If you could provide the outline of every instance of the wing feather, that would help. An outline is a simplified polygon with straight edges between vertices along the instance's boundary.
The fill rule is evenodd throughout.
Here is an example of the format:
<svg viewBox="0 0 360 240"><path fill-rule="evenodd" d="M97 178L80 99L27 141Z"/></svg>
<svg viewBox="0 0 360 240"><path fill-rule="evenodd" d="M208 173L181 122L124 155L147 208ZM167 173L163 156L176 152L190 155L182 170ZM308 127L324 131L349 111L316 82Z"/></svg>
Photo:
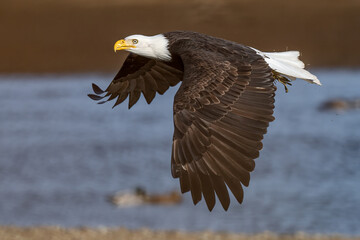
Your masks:
<svg viewBox="0 0 360 240"><path fill-rule="evenodd" d="M226 186L224 181L221 177L213 175L212 175L210 179L212 183L213 189L214 187L215 192L218 197L223 208L226 210L228 209L230 202L229 194Z"/></svg>
<svg viewBox="0 0 360 240"><path fill-rule="evenodd" d="M191 168L192 164L185 164L185 170L187 171L189 179L190 185L190 189L194 205L195 204L197 204L202 198L201 189L201 185L198 174L197 175L196 169L195 167Z"/></svg>
<svg viewBox="0 0 360 240"><path fill-rule="evenodd" d="M207 174L202 173L198 173L201 185L203 196L207 205L209 210L211 211L215 205L216 199L215 201L215 196L214 187L212 182L212 176L207 173Z"/></svg>

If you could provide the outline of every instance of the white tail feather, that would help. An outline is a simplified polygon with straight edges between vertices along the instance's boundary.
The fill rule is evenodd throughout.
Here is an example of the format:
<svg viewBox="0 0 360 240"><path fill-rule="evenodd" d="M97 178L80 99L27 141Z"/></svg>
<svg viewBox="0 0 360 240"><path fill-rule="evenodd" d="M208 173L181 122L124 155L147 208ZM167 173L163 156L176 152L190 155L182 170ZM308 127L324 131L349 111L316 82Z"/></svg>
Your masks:
<svg viewBox="0 0 360 240"><path fill-rule="evenodd" d="M321 85L321 83L316 76L304 69L305 65L302 61L298 59L300 53L297 51L275 52L262 52L256 49L252 48L258 54L263 57L265 61L269 64L270 68L279 73L291 78L292 79L297 78L302 79L311 83Z"/></svg>

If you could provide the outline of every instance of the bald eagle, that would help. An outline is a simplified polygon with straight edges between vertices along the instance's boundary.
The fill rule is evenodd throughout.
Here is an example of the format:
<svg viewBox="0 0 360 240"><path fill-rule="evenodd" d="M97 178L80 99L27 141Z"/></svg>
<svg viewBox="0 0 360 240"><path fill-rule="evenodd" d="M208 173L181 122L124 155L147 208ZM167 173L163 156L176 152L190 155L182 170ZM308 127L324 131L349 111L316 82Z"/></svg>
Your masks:
<svg viewBox="0 0 360 240"><path fill-rule="evenodd" d="M304 69L304 63L298 59L299 51L274 52L268 53L230 41L194 32L176 31L153 36L131 35L115 43L114 50L125 50L130 52L118 73L105 91L93 84L94 94L88 94L91 99L98 101L107 97L102 103L116 99L114 107L129 97L129 109L136 103L142 93L149 105L157 93L161 95L170 87L182 82L174 98L173 109L174 130L171 159L171 173L174 178L179 178L181 193L190 192L195 205L204 197L209 211L214 208L216 194L224 210L228 209L230 202L228 188L240 204L243 200L243 186L249 186L250 172L254 170L255 160L263 146L262 140L269 124L273 119L274 99L276 88L273 81L278 80L286 86L292 80L299 78L315 84L321 85L317 77Z"/></svg>

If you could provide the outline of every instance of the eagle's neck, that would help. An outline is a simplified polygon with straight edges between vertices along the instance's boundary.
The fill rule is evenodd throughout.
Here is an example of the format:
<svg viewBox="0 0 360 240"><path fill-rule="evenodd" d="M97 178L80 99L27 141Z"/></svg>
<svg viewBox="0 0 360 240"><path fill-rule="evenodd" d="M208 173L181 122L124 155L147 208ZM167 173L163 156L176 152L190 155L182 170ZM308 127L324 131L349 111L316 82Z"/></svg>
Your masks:
<svg viewBox="0 0 360 240"><path fill-rule="evenodd" d="M129 36L128 38L135 38L139 40L139 43L137 48L132 48L127 51L129 51L139 55L142 56L150 58L157 59L165 61L171 61L171 54L169 50L169 40L162 34L152 36L136 35Z"/></svg>
<svg viewBox="0 0 360 240"><path fill-rule="evenodd" d="M150 37L151 38L151 42L150 44L153 51L153 56L154 58L166 61L171 61L171 54L169 50L169 41L163 34L160 34Z"/></svg>

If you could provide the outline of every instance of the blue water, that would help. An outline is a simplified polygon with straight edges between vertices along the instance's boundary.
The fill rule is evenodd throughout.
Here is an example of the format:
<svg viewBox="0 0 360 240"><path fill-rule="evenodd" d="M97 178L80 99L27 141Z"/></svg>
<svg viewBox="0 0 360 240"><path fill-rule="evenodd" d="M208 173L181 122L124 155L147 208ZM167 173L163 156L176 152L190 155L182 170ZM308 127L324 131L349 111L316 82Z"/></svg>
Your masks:
<svg viewBox="0 0 360 240"><path fill-rule="evenodd" d="M324 84L320 87L296 80L287 95L282 86L278 85L275 114L277 120L272 122L264 141L264 146L251 180L250 187L246 188L244 202L241 206L233 199L228 212L224 212L218 203L211 214L203 201L194 207L189 193L185 194L183 203L176 206L140 206L132 208L117 208L106 201L107 195L141 186L153 194L179 189L178 181L172 178L170 172L170 158L173 127L172 118L172 104L175 87L162 96L157 96L149 107L142 98L129 112L125 103L112 110L112 104L98 105L85 95L91 91L91 83L95 82L105 88L113 75L90 74L58 76L48 75L0 75L0 224L25 226L34 225L87 226L120 226L133 228L146 227L157 229L212 230L252 233L268 230L278 233L290 233L301 231L312 233L339 233L360 236L360 111L350 111L342 114L318 111L319 104L327 100L338 97L360 97L360 71L330 70L313 71Z"/></svg>

